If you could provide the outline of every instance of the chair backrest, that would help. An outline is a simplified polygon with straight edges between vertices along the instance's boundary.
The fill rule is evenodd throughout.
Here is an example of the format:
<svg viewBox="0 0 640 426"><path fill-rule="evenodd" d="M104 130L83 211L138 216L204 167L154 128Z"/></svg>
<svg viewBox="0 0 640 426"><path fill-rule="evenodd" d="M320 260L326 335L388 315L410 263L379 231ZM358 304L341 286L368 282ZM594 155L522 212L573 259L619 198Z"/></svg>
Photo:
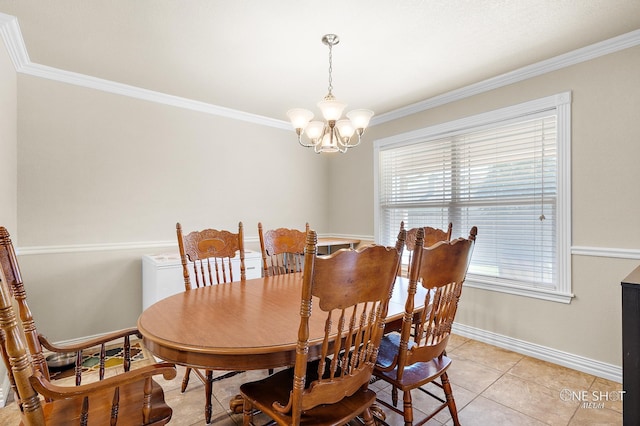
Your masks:
<svg viewBox="0 0 640 426"><path fill-rule="evenodd" d="M463 285L471 258L478 229L474 225L468 238L459 238L452 241L442 241L428 247L424 247L424 229L418 229L412 261L408 295L401 332L398 359L398 381L402 378L404 368L416 362L426 362L442 355L446 348L451 331ZM428 290L424 303L424 308L421 312L417 321L413 316L415 295L418 284Z"/></svg>
<svg viewBox="0 0 640 426"><path fill-rule="evenodd" d="M305 231L301 231L296 229L280 228L269 230L263 232L262 223L258 223L258 230L263 262L263 276L270 276L302 271L304 256L304 252L306 241L306 235L309 230L308 222L305 227Z"/></svg>
<svg viewBox="0 0 640 426"><path fill-rule="evenodd" d="M301 412L322 404L335 403L363 388L367 387L375 364L384 326L384 319L400 262L404 243L404 230L400 233L396 247L372 245L359 250L342 249L328 256L316 256L317 234L311 229L307 234L298 337L293 386L289 402L285 405L274 404L275 410L291 414L293 424L299 424ZM323 323L324 336L320 349L317 368L307 376L310 319L313 314L313 324Z"/></svg>
<svg viewBox="0 0 640 426"><path fill-rule="evenodd" d="M24 343L25 336L19 326L19 321L13 308L11 290L8 282L10 278L6 277L3 266L0 271L0 339L4 361L7 368L16 400L20 407L23 423L27 425L45 425L44 413L39 396L29 379L34 373L35 369Z"/></svg>
<svg viewBox="0 0 640 426"><path fill-rule="evenodd" d="M177 236L183 271L185 290L190 290L193 286L198 287L230 282L238 279L242 280L246 279L243 227L242 222L239 222L237 234L226 230L207 229L200 231L194 231L184 236L179 222L176 226ZM240 277L234 276L232 259L239 254L239 265Z"/></svg>
<svg viewBox="0 0 640 426"><path fill-rule="evenodd" d="M423 227L424 233L424 238L423 243L424 247L428 247L440 241L450 241L452 232L452 223L450 222L446 230L435 228L428 226ZM406 246L407 250L413 251L414 249L417 236L417 232L419 228L412 228L406 231ZM401 222L401 228L404 228L404 222Z"/></svg>
<svg viewBox="0 0 640 426"><path fill-rule="evenodd" d="M427 226L420 228L412 228L406 231L406 239L405 246L409 255L409 267L412 263L412 258L417 236L418 229L423 229L424 233L423 246L428 247L440 241L450 241L452 232L452 224L450 221L446 230L444 230ZM407 270L407 277L410 277L410 266ZM401 223L401 229L404 229L404 220Z"/></svg>
<svg viewBox="0 0 640 426"><path fill-rule="evenodd" d="M0 268L3 272L6 280L8 293L14 298L19 311L19 315L28 348L35 368L41 372L46 379L49 379L49 372L34 320L30 309L27 303L27 297L16 255L9 233L5 227L0 227Z"/></svg>

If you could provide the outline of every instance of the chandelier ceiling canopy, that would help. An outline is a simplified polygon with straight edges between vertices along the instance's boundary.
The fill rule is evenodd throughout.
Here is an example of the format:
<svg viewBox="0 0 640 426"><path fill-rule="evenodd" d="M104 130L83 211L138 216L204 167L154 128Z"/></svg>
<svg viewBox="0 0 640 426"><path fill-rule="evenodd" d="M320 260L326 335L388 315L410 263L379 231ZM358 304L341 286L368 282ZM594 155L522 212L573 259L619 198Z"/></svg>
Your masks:
<svg viewBox="0 0 640 426"><path fill-rule="evenodd" d="M317 105L326 121L311 121L314 116L313 112L302 108L290 109L287 114L297 134L299 143L304 147L313 148L316 153L329 152L339 152L344 153L349 149L360 144L362 135L374 113L373 111L362 109L352 110L346 114L347 118L341 118L346 105L336 100L332 92L332 47L339 43L339 37L334 34L327 34L322 37L322 42L329 47L329 82L327 95ZM303 141L303 132L309 141Z"/></svg>

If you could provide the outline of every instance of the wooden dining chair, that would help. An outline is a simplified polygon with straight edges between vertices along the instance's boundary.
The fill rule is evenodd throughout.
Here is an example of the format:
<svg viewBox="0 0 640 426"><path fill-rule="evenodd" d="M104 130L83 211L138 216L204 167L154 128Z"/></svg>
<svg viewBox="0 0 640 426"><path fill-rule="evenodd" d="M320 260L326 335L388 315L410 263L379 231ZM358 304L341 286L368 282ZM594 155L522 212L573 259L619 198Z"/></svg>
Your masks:
<svg viewBox="0 0 640 426"><path fill-rule="evenodd" d="M263 232L262 222L258 222L258 230L263 266L263 277L286 274L289 273L301 272L304 262L304 252L306 241L306 235L309 230L309 224L306 223L304 232L296 229L280 228L269 230ZM269 368L268 373L272 374L274 370Z"/></svg>
<svg viewBox="0 0 640 426"><path fill-rule="evenodd" d="M452 230L452 224L450 221L447 230L440 229L427 226L418 228L412 228L406 231L406 235L405 248L408 254L408 261L404 276L410 278L411 267L413 254L416 242L417 234L419 229L423 229L424 237L423 241L424 247L430 246L440 241L450 241ZM385 329L385 333L389 333L397 331L399 332L402 326L402 320L399 319L395 321L387 323ZM405 229L404 221L401 221L400 230ZM403 274L401 269L401 274Z"/></svg>
<svg viewBox="0 0 640 426"><path fill-rule="evenodd" d="M262 223L258 223L258 231L263 262L263 276L270 276L302 271L304 255L304 250L306 242L306 234L309 230L308 222L305 227L305 231L301 231L296 229L280 228L263 231Z"/></svg>
<svg viewBox="0 0 640 426"><path fill-rule="evenodd" d="M416 424L423 424L444 408L448 406L454 425L459 424L455 402L446 371L451 366L451 359L447 357L445 352L476 238L477 228L473 227L468 238L461 238L451 241L441 241L429 247L424 247L424 229L418 229L413 254L408 294L401 332L385 334L381 343L376 367L373 375L392 384L392 404L378 398L378 402L404 417L404 424L408 426L414 423L411 391L417 389L437 399L440 403L437 409ZM414 320L414 300L418 284L428 290L424 303L424 309L420 312L418 322ZM422 387L430 382L443 389L444 398L428 391ZM397 409L398 389L403 392L403 410Z"/></svg>
<svg viewBox="0 0 640 426"><path fill-rule="evenodd" d="M176 231L183 272L185 291L200 287L220 284L246 279L243 224L239 221L237 234L226 230L207 229L199 231L194 231L184 236L180 222L176 224ZM201 370L187 366L181 387L182 392L186 391L192 371L204 385L205 391L205 418L207 423L211 422L212 408L212 390L213 382L236 375L239 371L229 372L213 379L213 370ZM234 271L233 259L239 256L239 273Z"/></svg>
<svg viewBox="0 0 640 426"><path fill-rule="evenodd" d="M244 400L243 419L245 425L252 424L254 411L259 410L280 425L343 425L361 414L366 425L374 425L374 420L370 408L375 399L375 393L368 388L383 331L385 317L404 243L404 230L399 236L395 248L373 245L359 250L342 249L329 256L316 256L317 235L311 229L307 234L300 311L300 323L294 325L298 331L295 366L278 372L261 380L241 385L240 391ZM310 329L324 330L323 341L309 342Z"/></svg>
<svg viewBox="0 0 640 426"><path fill-rule="evenodd" d="M129 337L138 333L136 329L118 331L99 338L90 339L78 344L63 346L54 345L37 332L31 311L28 307L26 293L10 236L5 227L0 227L0 352L9 373L9 378L15 401L19 406L22 423L27 426L85 424L138 425L160 425L168 423L172 415L172 409L165 403L163 389L151 377L161 373L167 381L176 377L176 369L172 364L160 363L131 370ZM63 386L58 382L51 380L42 347L56 353L76 353L75 386ZM105 344L117 339L124 339L124 372L105 377ZM98 373L85 378L93 382L82 384L82 351L97 346L101 347ZM16 316L14 305L19 312Z"/></svg>
<svg viewBox="0 0 640 426"><path fill-rule="evenodd" d="M452 233L452 224L450 221L446 230L445 230L428 226L422 227L424 234L424 239L423 241L424 247L428 247L440 241L450 241ZM405 246L409 256L409 260L408 265L412 264L411 260L416 241L418 228L412 228L406 231L406 241ZM407 277L410 277L410 268L407 268ZM401 229L404 229L404 220L401 223Z"/></svg>
<svg viewBox="0 0 640 426"><path fill-rule="evenodd" d="M185 290L206 286L246 279L243 223L239 222L237 234L226 230L207 229L199 231L194 231L184 236L180 222L176 224L177 237L183 271ZM239 256L239 275L234 276L233 258Z"/></svg>

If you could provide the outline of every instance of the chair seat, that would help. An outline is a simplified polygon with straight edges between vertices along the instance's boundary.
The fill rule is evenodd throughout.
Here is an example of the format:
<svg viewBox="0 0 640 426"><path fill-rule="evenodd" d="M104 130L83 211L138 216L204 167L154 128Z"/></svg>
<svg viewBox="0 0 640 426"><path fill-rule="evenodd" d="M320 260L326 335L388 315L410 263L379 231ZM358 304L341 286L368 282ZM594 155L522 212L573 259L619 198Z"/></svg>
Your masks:
<svg viewBox="0 0 640 426"><path fill-rule="evenodd" d="M387 372L382 371L378 368L375 368L373 374L378 377L383 378L396 387L403 391L413 389L421 386L432 381L448 369L451 363L451 359L444 355L427 362L418 362L405 367L403 371L403 376L401 380L397 380L397 367ZM390 333L383 336L379 350L377 361L377 366L384 367L392 364L399 351L400 337L400 333Z"/></svg>
<svg viewBox="0 0 640 426"><path fill-rule="evenodd" d="M267 415L281 425L291 425L291 417L273 410L273 403L278 402L285 405L289 400L293 382L294 372L293 368L288 368L258 381L242 384L240 390L243 397L251 401L253 406ZM300 425L343 425L349 422L353 417L353 412L362 412L375 401L376 395L374 391L366 389L358 391L353 395L333 404L320 405L303 413L301 419ZM306 384L308 385L314 379L307 377ZM315 371L315 367L310 365L308 371Z"/></svg>
<svg viewBox="0 0 640 426"><path fill-rule="evenodd" d="M118 414L118 425L142 425L142 399L144 384L144 380L120 386L120 404ZM51 402L43 402L43 410L47 426L56 425L63 425L80 424L80 418L82 403L82 398L74 399L55 400ZM88 425L110 425L110 409L113 398L113 393L110 389L91 396L89 400L89 406ZM152 409L149 425L162 425L168 423L172 415L172 410L164 401L164 393L162 387L156 382L152 380L152 393L151 397ZM126 401L139 401L139 404L124 403Z"/></svg>

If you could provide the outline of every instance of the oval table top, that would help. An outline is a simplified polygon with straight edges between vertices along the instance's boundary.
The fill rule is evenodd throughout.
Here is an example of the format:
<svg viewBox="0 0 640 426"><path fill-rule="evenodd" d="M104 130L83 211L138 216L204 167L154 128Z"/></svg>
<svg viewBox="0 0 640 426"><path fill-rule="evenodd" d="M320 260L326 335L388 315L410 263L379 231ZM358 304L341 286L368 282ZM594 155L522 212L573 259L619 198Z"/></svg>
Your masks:
<svg viewBox="0 0 640 426"><path fill-rule="evenodd" d="M139 317L137 326L142 335L145 346L156 356L168 362L214 370L242 370L275 368L294 364L298 333L302 276L301 272L223 284L194 289L180 293L159 301L147 308ZM389 306L387 319L396 321L403 316L408 287L408 280L398 276ZM309 353L313 358L314 348L318 348L323 335L324 321L314 321L311 315ZM419 285L415 300L417 309L424 304L424 292Z"/></svg>

